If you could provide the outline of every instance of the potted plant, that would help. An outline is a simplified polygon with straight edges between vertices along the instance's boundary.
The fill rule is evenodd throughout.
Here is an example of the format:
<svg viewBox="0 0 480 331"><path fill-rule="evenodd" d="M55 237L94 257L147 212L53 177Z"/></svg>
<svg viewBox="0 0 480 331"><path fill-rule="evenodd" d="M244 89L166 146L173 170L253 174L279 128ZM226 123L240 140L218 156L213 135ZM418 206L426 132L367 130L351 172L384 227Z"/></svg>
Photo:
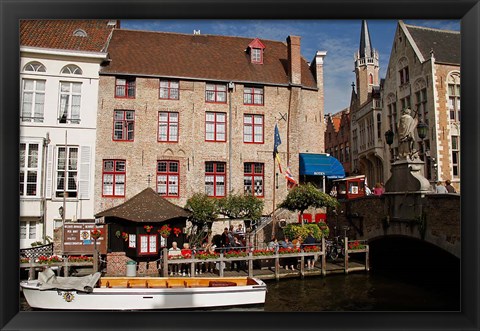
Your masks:
<svg viewBox="0 0 480 331"><path fill-rule="evenodd" d="M154 226L146 225L145 224L144 229L145 229L147 233L151 233L150 232L153 227Z"/></svg>
<svg viewBox="0 0 480 331"><path fill-rule="evenodd" d="M170 234L172 229L171 228L168 224L164 224L158 231L159 233L163 238L167 238Z"/></svg>
<svg viewBox="0 0 480 331"><path fill-rule="evenodd" d="M95 227L94 228L94 229L90 231L90 235L94 240L98 240L102 234L101 230L100 230Z"/></svg>

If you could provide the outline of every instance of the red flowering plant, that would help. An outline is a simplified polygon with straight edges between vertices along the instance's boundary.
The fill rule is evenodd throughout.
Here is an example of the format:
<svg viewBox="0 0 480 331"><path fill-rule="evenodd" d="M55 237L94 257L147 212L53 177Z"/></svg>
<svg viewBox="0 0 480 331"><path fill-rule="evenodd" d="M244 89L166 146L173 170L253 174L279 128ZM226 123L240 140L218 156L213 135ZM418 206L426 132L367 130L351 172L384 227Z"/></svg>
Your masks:
<svg viewBox="0 0 480 331"><path fill-rule="evenodd" d="M203 260L210 259L216 259L220 257L219 253L211 253L207 251L200 251L195 254L195 258Z"/></svg>
<svg viewBox="0 0 480 331"><path fill-rule="evenodd" d="M224 257L228 258L232 258L243 257L248 256L248 253L246 251L234 250L228 250L224 255Z"/></svg>
<svg viewBox="0 0 480 331"><path fill-rule="evenodd" d="M179 228L175 227L173 230L175 235L178 236L181 232L182 234L182 230Z"/></svg>
<svg viewBox="0 0 480 331"><path fill-rule="evenodd" d="M20 258L20 263L29 263L29 258L23 257Z"/></svg>
<svg viewBox="0 0 480 331"><path fill-rule="evenodd" d="M57 262L61 262L62 260L62 258L56 255L53 255L49 257L45 256L42 255L37 258L35 262L42 264L51 264Z"/></svg>
<svg viewBox="0 0 480 331"><path fill-rule="evenodd" d="M82 256L69 256L68 259L69 262L93 262L93 257L86 256L80 255Z"/></svg>
<svg viewBox="0 0 480 331"><path fill-rule="evenodd" d="M122 234L121 235L124 240L124 241L128 241L128 234L126 232L122 232Z"/></svg>
<svg viewBox="0 0 480 331"><path fill-rule="evenodd" d="M172 228L167 224L165 224L158 230L159 234L164 238L166 238L170 235Z"/></svg>
<svg viewBox="0 0 480 331"><path fill-rule="evenodd" d="M151 229L152 231L153 226L147 225L145 225L144 228L148 234L149 232L150 234Z"/></svg>
<svg viewBox="0 0 480 331"><path fill-rule="evenodd" d="M320 250L320 246L314 245L308 245L310 246L306 246L303 248L304 252L319 252Z"/></svg>
<svg viewBox="0 0 480 331"><path fill-rule="evenodd" d="M274 255L274 250L264 249L256 249L252 251L253 256L267 256Z"/></svg>
<svg viewBox="0 0 480 331"><path fill-rule="evenodd" d="M101 230L100 230L95 227L94 228L94 229L90 231L90 235L94 240L98 240L102 234Z"/></svg>
<svg viewBox="0 0 480 331"><path fill-rule="evenodd" d="M300 248L296 247L291 247L287 248L279 248L278 253L281 254L291 254L300 252Z"/></svg>
<svg viewBox="0 0 480 331"><path fill-rule="evenodd" d="M351 250L359 250L364 249L366 248L364 244L359 244L361 243L357 240L354 241L349 243L348 245L348 249Z"/></svg>

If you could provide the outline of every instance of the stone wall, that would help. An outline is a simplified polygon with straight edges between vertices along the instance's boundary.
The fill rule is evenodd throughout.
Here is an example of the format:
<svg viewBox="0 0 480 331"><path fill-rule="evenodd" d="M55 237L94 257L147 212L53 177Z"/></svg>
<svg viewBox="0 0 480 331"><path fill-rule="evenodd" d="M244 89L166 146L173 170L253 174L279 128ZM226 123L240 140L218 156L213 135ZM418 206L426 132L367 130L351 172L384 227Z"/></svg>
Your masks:
<svg viewBox="0 0 480 331"><path fill-rule="evenodd" d="M426 194L422 201L423 205L424 221L418 219L395 221L389 219L385 196L369 196L342 202L338 215L328 215L327 221L333 234L333 227L337 226L337 235L343 235L342 226L348 226L347 236L351 239L373 239L382 236L401 235L423 240L442 248L456 256L460 256L461 232L461 207L459 194Z"/></svg>

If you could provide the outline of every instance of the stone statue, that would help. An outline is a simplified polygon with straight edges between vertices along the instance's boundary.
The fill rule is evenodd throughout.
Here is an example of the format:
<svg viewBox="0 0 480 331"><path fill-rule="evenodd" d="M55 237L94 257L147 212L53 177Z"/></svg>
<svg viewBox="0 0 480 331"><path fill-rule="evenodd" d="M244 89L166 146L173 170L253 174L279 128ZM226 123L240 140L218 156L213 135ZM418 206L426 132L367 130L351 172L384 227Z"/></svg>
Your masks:
<svg viewBox="0 0 480 331"><path fill-rule="evenodd" d="M398 131L398 151L400 159L406 159L409 155L411 158L414 154L413 148L415 139L414 134L416 126L416 120L411 115L411 108L406 108L403 112L402 116L400 117Z"/></svg>

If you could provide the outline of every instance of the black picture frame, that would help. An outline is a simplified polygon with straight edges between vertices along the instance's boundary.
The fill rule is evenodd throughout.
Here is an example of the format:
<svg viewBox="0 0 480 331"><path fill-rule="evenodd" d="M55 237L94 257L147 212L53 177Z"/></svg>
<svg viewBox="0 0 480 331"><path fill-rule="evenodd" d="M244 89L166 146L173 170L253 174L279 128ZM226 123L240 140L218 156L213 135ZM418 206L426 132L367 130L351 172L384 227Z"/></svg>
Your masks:
<svg viewBox="0 0 480 331"><path fill-rule="evenodd" d="M480 7L478 0L444 1L421 0L417 1L386 0L318 0L254 1L242 0L222 1L218 0L154 1L64 1L50 0L26 1L0 0L1 15L0 96L0 139L0 241L1 247L0 268L0 327L4 330L154 330L258 330L272 329L277 330L315 329L324 330L394 330L479 330L479 250L478 239L480 235L479 228L478 193L480 185L478 173L480 132L479 111ZM19 59L18 20L27 18L85 18L140 19L180 18L229 19L359 19L461 19L462 53L461 73L462 81L462 163L461 167L462 179L461 211L462 215L462 248L461 271L462 292L460 312L352 312L280 313L254 312L52 312L41 311L19 312L18 260L19 242L18 156L19 132Z"/></svg>

